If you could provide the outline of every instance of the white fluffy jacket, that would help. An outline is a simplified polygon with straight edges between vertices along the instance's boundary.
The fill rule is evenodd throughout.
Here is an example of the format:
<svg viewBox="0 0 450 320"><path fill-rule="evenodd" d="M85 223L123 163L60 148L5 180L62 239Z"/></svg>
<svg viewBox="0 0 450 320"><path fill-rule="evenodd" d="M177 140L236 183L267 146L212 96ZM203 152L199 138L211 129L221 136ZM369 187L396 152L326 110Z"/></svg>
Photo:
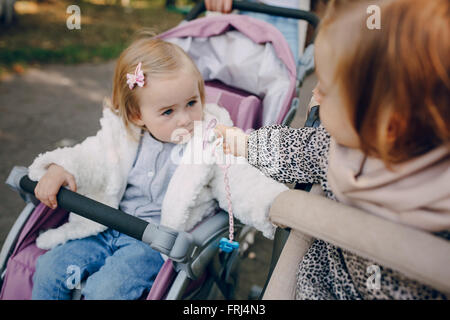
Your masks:
<svg viewBox="0 0 450 320"><path fill-rule="evenodd" d="M61 148L39 155L29 168L29 178L36 181L44 175L49 165L53 163L60 165L75 177L78 193L117 209L126 189L128 175L136 156L139 143L140 127L131 127L134 137L127 131L123 122L110 108L104 108L101 120L101 128L96 135L89 137L75 147ZM187 144L180 162L170 182L162 205L161 224L179 230L191 230L207 213L205 209L215 198L221 208L228 211L228 205L222 168L218 164L211 151L212 142L203 150L203 136L195 129L194 136ZM245 159L232 157L233 163L228 170L229 182L234 216L243 223L254 227L262 232L265 237L272 238L275 228L268 219L269 209L276 196L288 187L267 177L258 170L247 163ZM50 249L71 239L77 239L94 235L106 230L104 226L70 212L69 221L58 228L49 230L41 234L37 240L37 246L44 249ZM214 118L220 123L231 126L232 122L227 111L215 104L206 104L205 109L204 124ZM203 155L203 161L191 161L199 155Z"/></svg>

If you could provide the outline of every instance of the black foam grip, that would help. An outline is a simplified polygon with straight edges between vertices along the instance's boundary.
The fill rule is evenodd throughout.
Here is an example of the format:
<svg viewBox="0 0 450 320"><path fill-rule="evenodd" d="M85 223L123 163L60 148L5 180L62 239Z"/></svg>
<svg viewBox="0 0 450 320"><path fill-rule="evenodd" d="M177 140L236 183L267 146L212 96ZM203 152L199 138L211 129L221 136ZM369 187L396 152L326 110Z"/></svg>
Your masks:
<svg viewBox="0 0 450 320"><path fill-rule="evenodd" d="M106 205L64 188L61 188L57 195L58 206L64 209L79 215L130 236L141 241L145 229L149 223L146 221ZM20 181L20 187L24 190L34 195L34 190L37 184L37 182L30 180L28 176L24 176Z"/></svg>

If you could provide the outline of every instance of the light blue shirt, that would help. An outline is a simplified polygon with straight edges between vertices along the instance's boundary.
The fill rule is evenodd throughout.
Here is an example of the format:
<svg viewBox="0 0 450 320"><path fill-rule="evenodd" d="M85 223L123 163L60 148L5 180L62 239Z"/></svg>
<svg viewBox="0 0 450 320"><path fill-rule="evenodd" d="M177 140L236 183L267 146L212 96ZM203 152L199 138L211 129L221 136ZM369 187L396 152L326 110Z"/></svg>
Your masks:
<svg viewBox="0 0 450 320"><path fill-rule="evenodd" d="M162 203L170 181L178 165L172 161L171 152L177 152L177 156L174 159L181 157L185 145L179 145L171 143L164 143L157 140L146 131L141 138L134 165L128 175L126 191L119 205L120 210L149 222L160 223Z"/></svg>

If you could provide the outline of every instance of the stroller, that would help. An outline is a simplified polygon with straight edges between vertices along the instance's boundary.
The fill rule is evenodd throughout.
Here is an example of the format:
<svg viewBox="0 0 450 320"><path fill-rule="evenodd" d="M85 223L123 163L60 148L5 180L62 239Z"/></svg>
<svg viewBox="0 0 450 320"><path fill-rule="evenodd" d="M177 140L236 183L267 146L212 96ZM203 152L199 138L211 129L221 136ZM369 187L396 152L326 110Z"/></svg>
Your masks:
<svg viewBox="0 0 450 320"><path fill-rule="evenodd" d="M63 188L58 193L58 208L50 209L36 199L33 194L36 182L29 180L25 167L14 167L7 180L7 184L17 191L27 204L8 234L0 254L0 299L31 299L32 281L36 259L46 251L36 247L35 241L40 231L56 227L67 221L69 211L73 212L142 241L168 257L158 275L150 291L140 298L149 300L172 299L215 299L219 291L225 299L233 299L239 271L239 251L226 252L218 248L219 240L228 234L228 213L220 211L204 220L189 232L179 231L145 221ZM230 15L203 18L192 21L206 8L201 1L179 26L157 37L177 44L189 54L197 65L205 80L206 102L213 102L227 108L235 125L246 131L270 124L288 124L293 118L298 107L297 89L299 82L296 76L296 64L287 43L280 32L268 23L244 16ZM236 9L277 14L306 20L315 27L318 21L314 14L304 11L278 8L240 1L233 4ZM235 222L235 239L242 243L253 229ZM73 289L73 299L81 299L81 289Z"/></svg>

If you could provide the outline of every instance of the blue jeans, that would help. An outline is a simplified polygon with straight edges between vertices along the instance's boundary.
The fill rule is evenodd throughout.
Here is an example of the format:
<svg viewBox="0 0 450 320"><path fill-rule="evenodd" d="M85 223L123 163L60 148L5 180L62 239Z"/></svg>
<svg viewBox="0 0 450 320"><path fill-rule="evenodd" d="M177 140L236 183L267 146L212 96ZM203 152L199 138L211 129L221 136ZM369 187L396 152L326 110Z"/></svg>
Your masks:
<svg viewBox="0 0 450 320"><path fill-rule="evenodd" d="M158 273L164 262L159 252L153 249L149 245L114 230L109 229L95 236L69 241L52 249L38 258L36 266L36 271L33 277L33 284L32 299L46 300L51 299L65 300L71 298L71 290L77 287L83 279L88 278L82 292L85 299L104 300L111 300L115 299L126 300L138 299L150 289Z"/></svg>

